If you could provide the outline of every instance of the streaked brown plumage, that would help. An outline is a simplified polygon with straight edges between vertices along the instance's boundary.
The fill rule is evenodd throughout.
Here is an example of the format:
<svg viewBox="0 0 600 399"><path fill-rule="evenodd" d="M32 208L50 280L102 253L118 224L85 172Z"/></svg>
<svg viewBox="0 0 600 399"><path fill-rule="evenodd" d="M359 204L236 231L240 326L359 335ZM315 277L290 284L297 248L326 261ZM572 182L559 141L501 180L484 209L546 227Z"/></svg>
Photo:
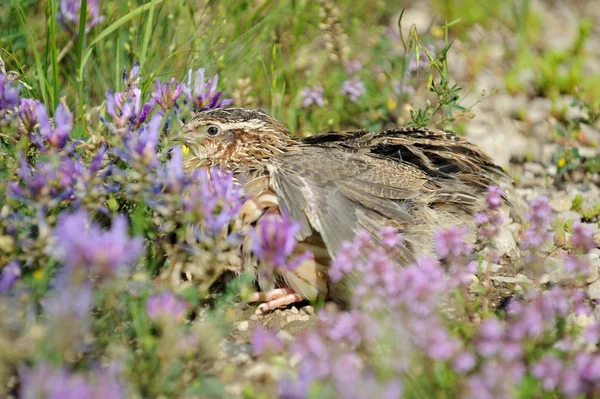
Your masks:
<svg viewBox="0 0 600 399"><path fill-rule="evenodd" d="M252 198L243 206L242 217L246 223L254 223L266 214L284 210L303 226L298 237L298 252L312 251L315 256L293 272L287 271L276 281L262 281L260 272L258 282L262 291L270 291L276 286L292 288L277 291L275 297L257 296L262 300L284 297L262 305L263 310L306 298L328 297L344 301L349 293L346 284L329 285L326 271L331 257L340 249L342 242L350 240L360 228L374 233L384 226L392 226L403 232L405 239L398 264L410 263L418 253L432 253L432 234L437 228L469 221L469 216L480 209L486 188L495 179L507 176L479 147L452 133L433 129L411 127L387 130L382 132L352 131L328 133L302 139L292 138L281 123L261 111L236 108L202 111L183 127L183 142L191 149L184 161L187 170L214 165L234 171ZM245 270L259 268L247 248L243 253Z"/></svg>

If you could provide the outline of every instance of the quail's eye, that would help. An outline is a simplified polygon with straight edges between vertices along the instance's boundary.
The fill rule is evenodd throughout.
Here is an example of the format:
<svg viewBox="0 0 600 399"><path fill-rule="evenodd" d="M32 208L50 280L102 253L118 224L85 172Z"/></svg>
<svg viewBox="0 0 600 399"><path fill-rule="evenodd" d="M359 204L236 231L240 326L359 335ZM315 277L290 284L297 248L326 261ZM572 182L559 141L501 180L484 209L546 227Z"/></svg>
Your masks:
<svg viewBox="0 0 600 399"><path fill-rule="evenodd" d="M218 126L212 125L211 125L207 127L207 133L212 136L217 135L221 130Z"/></svg>

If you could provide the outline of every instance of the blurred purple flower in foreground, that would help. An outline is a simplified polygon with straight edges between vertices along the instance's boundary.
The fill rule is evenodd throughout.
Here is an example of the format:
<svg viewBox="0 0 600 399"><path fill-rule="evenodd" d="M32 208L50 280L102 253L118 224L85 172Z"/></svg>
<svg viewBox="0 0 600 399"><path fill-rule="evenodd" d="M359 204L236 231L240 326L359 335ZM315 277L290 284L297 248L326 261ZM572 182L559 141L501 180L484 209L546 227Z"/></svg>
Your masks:
<svg viewBox="0 0 600 399"><path fill-rule="evenodd" d="M236 182L232 173L220 170L214 167L209 170L205 168L200 169L194 173L190 187L189 193L184 200L183 209L188 212L201 212L200 219L205 221L207 227L212 234L217 234L221 233L224 227L228 226L241 209L244 197L242 189Z"/></svg>
<svg viewBox="0 0 600 399"><path fill-rule="evenodd" d="M117 127L131 126L133 129L137 129L145 122L157 103L156 99L152 98L142 106L141 103L141 90L131 84L126 92L114 92L107 90L105 94L106 98L106 111L112 118Z"/></svg>
<svg viewBox="0 0 600 399"><path fill-rule="evenodd" d="M224 107L230 105L233 100L231 99L222 99L221 97L224 91L217 91L218 78L218 74L206 81L205 72L205 68L201 68L196 71L193 80L192 77L192 70L188 70L188 77L187 84L184 90L185 95L192 104L195 112L211 109Z"/></svg>
<svg viewBox="0 0 600 399"><path fill-rule="evenodd" d="M468 256L471 252L472 248L470 244L466 242L465 237L468 230L466 226L453 226L448 228L448 229L436 231L435 236L436 252L440 258L446 258L449 260L456 260Z"/></svg>
<svg viewBox="0 0 600 399"><path fill-rule="evenodd" d="M56 242L52 252L67 268L70 273L76 272L81 268L88 271L94 277L108 277L127 274L131 265L141 253L143 245L142 240L138 238L130 239L127 233L127 222L125 217L120 215L113 218L111 229L105 232L95 223L90 221L86 211L81 210L73 214L60 214L57 226L54 231Z"/></svg>
<svg viewBox="0 0 600 399"><path fill-rule="evenodd" d="M255 356L260 356L266 353L278 353L282 351L284 347L283 341L278 337L276 331L265 328L266 327L259 326L258 328L254 329L251 341L252 349Z"/></svg>
<svg viewBox="0 0 600 399"><path fill-rule="evenodd" d="M153 320L165 319L170 321L179 322L184 321L187 311L187 306L185 302L178 299L170 292L166 291L159 294L154 295L148 298L146 306L146 310L149 317Z"/></svg>
<svg viewBox="0 0 600 399"><path fill-rule="evenodd" d="M302 103L304 107L308 107L313 104L315 104L321 107L324 105L324 100L323 95L324 91L323 87L317 86L311 87L306 87L302 90L301 94L303 101Z"/></svg>
<svg viewBox="0 0 600 399"><path fill-rule="evenodd" d="M308 251L292 260L290 258L293 254L296 243L296 235L301 228L300 223L292 221L288 216L284 215L280 216L275 214L263 216L259 221L253 233L252 245L254 253L259 260L266 263L273 268L285 269L286 268L292 270L299 266L302 262L311 256Z"/></svg>
<svg viewBox="0 0 600 399"><path fill-rule="evenodd" d="M60 0L60 7L58 15L58 19L64 29L73 34L78 32L81 5L82 1L80 0ZM86 26L85 31L86 33L104 19L100 15L99 0L87 0L87 9Z"/></svg>
<svg viewBox="0 0 600 399"><path fill-rule="evenodd" d="M529 204L530 208L529 212L526 216L526 219L529 224L528 228L525 230L522 245L524 249L537 248L541 246L546 242L551 241L553 233L550 230L550 225L553 219L553 212L548 203L548 199L544 197L542 197L531 200Z"/></svg>
<svg viewBox="0 0 600 399"><path fill-rule="evenodd" d="M341 93L348 96L351 101L356 102L366 91L364 84L357 76L353 76L353 77L345 81L344 82L341 91Z"/></svg>
<svg viewBox="0 0 600 399"><path fill-rule="evenodd" d="M118 399L126 397L122 384L111 373L104 370L98 370L87 377L81 374L72 374L63 369L57 369L45 363L41 363L32 368L20 370L21 383L20 398L25 399L37 399L41 398L52 399L99 399L103 398Z"/></svg>
<svg viewBox="0 0 600 399"><path fill-rule="evenodd" d="M0 73L0 120L2 117L2 111L7 110L11 110L15 108L19 102L19 97L21 89L21 84L15 84L13 79L6 75L7 74Z"/></svg>
<svg viewBox="0 0 600 399"><path fill-rule="evenodd" d="M13 285L15 281L19 279L22 273L20 265L17 261L12 261L7 264L1 269L0 286L0 294L6 291Z"/></svg>

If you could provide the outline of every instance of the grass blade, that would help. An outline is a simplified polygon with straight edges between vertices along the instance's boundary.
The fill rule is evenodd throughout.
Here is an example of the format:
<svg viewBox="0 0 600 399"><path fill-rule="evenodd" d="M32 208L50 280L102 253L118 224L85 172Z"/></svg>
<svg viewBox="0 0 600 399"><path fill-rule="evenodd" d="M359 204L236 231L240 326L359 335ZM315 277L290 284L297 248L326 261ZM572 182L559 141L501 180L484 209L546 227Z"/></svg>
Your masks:
<svg viewBox="0 0 600 399"><path fill-rule="evenodd" d="M52 112L53 113L57 106L59 97L58 93L59 89L59 82L58 75L59 77L56 38L56 31L57 9L56 0L48 0L48 29L47 33L48 35L47 40L50 50L50 58L52 74L52 94L51 98Z"/></svg>
<svg viewBox="0 0 600 399"><path fill-rule="evenodd" d="M34 57L36 68L38 81L38 85L40 90L40 95L42 99L43 103L47 104L48 98L48 91L49 89L47 80L45 78L45 72L41 61L41 57L34 40L32 35L27 26L25 15L22 7L19 3L16 6L22 28L25 33L28 42L32 50Z"/></svg>
<svg viewBox="0 0 600 399"><path fill-rule="evenodd" d="M76 46L77 65L78 75L77 79L78 93L78 109L77 116L80 122L80 133L82 134L85 129L85 117L83 107L83 78L84 60L83 53L86 31L85 31L87 15L87 0L82 0L80 8L79 23Z"/></svg>

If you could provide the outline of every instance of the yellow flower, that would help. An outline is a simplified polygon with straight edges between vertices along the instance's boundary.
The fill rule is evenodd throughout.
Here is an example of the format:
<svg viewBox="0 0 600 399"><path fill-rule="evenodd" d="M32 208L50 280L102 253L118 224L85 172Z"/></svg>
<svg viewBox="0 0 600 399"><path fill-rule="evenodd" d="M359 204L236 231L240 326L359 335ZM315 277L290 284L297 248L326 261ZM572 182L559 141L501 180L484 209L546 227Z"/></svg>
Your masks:
<svg viewBox="0 0 600 399"><path fill-rule="evenodd" d="M558 161L557 164L559 168L561 168L565 166L566 165L566 161L565 159L561 157Z"/></svg>
<svg viewBox="0 0 600 399"><path fill-rule="evenodd" d="M397 104L395 100L391 97L388 97L387 102L387 107L389 111L390 111L396 108Z"/></svg>
<svg viewBox="0 0 600 399"><path fill-rule="evenodd" d="M438 26L435 26L431 28L431 33L435 38L439 39L444 37L444 29Z"/></svg>
<svg viewBox="0 0 600 399"><path fill-rule="evenodd" d="M33 274L34 279L37 281L39 281L43 279L44 273L42 269L37 269Z"/></svg>
<svg viewBox="0 0 600 399"><path fill-rule="evenodd" d="M182 152L184 156L187 156L188 155L190 151L189 147L185 146L187 145L182 145Z"/></svg>

